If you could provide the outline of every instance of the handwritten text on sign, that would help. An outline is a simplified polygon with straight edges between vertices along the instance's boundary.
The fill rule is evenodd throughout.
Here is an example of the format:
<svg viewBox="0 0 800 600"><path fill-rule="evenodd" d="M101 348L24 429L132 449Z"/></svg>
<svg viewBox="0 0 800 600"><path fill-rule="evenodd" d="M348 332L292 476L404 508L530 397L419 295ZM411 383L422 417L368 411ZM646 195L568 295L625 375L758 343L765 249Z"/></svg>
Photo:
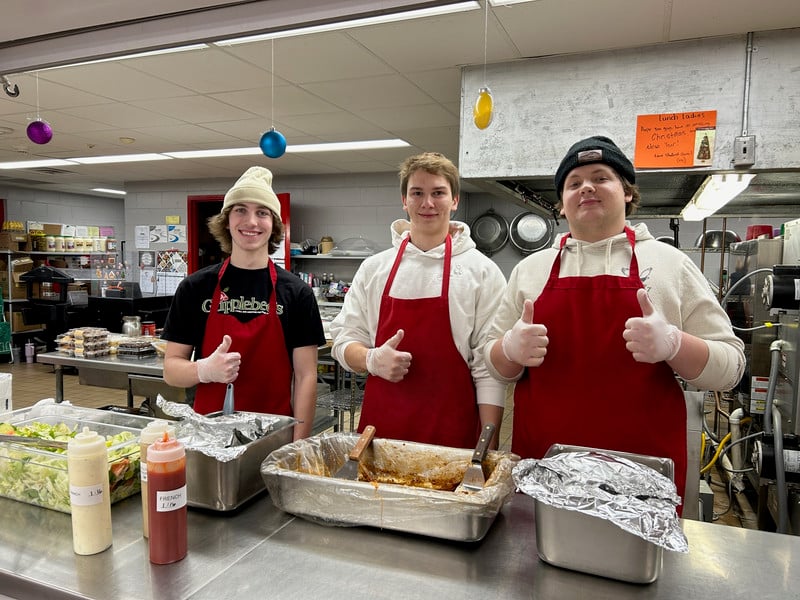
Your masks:
<svg viewBox="0 0 800 600"><path fill-rule="evenodd" d="M713 155L713 145L717 112L713 111L699 111L643 115L637 117L635 156L634 164L636 168L663 168L692 167L710 165Z"/></svg>

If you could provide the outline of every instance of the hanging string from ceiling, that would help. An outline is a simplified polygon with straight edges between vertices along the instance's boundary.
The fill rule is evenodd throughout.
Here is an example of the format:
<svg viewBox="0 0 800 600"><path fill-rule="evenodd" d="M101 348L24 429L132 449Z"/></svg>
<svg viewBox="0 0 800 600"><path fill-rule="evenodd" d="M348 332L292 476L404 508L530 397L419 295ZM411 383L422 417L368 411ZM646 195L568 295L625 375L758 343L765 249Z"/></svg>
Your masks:
<svg viewBox="0 0 800 600"><path fill-rule="evenodd" d="M271 41L271 65L270 69L271 79L271 121L272 125L269 131L265 132L261 137L259 144L263 154L270 158L279 158L286 152L287 142L285 136L274 128L274 122L274 37Z"/></svg>
<svg viewBox="0 0 800 600"><path fill-rule="evenodd" d="M483 73L483 85L479 90L478 96L473 107L473 119L475 126L479 129L484 130L491 124L493 117L493 97L490 89L486 84L486 74L488 39L488 24L489 0L484 0L485 13L484 16L484 50Z"/></svg>

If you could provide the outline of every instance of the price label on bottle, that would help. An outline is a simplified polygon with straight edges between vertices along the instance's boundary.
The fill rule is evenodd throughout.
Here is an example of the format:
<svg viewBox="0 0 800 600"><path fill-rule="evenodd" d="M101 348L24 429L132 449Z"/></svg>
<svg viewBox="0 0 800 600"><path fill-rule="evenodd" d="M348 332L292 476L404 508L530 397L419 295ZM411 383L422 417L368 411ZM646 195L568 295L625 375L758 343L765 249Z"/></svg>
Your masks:
<svg viewBox="0 0 800 600"><path fill-rule="evenodd" d="M84 486L75 486L71 485L69 489L70 499L71 504L78 506L89 506L99 504L103 502L103 486L101 482L94 485Z"/></svg>

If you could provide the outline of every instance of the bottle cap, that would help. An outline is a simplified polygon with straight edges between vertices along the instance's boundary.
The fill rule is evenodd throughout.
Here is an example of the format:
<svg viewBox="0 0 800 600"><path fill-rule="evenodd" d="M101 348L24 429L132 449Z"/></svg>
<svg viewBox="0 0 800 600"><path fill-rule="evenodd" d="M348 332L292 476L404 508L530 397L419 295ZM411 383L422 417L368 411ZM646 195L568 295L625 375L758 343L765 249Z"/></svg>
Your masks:
<svg viewBox="0 0 800 600"><path fill-rule="evenodd" d="M163 432L161 439L154 442L148 447L147 458L147 462L168 462L179 459L185 456L185 450L183 444L173 437L170 440L168 432Z"/></svg>
<svg viewBox="0 0 800 600"><path fill-rule="evenodd" d="M151 444L159 440L162 440L164 432L167 432L169 438L175 438L175 428L165 420L161 419L157 419L147 424L147 426L142 429L140 436L140 443Z"/></svg>
<svg viewBox="0 0 800 600"><path fill-rule="evenodd" d="M106 451L105 439L96 432L91 430L85 425L82 431L76 434L68 443L68 453L73 456L78 455L89 455L97 452L99 447Z"/></svg>

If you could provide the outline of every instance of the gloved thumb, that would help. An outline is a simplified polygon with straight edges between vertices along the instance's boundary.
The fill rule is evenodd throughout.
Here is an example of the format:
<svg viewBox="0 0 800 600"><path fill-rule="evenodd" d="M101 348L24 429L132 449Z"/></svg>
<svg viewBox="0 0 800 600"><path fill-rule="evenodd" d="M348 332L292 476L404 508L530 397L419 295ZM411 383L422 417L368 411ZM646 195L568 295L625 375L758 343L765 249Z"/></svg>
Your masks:
<svg viewBox="0 0 800 600"><path fill-rule="evenodd" d="M216 350L216 352L221 353L227 353L232 345L232 338L227 334L222 337L224 338Z"/></svg>
<svg viewBox="0 0 800 600"><path fill-rule="evenodd" d="M655 312L655 309L650 300L646 290L644 289L638 289L637 292L637 297L640 306L642 310L643 317L647 317Z"/></svg>
<svg viewBox="0 0 800 600"><path fill-rule="evenodd" d="M393 349L397 349L404 336L404 330L399 329L394 336L390 338L386 341L384 345L387 345Z"/></svg>
<svg viewBox="0 0 800 600"><path fill-rule="evenodd" d="M533 324L534 305L533 300L527 299L524 301L523 312L521 316L521 321L527 324Z"/></svg>

